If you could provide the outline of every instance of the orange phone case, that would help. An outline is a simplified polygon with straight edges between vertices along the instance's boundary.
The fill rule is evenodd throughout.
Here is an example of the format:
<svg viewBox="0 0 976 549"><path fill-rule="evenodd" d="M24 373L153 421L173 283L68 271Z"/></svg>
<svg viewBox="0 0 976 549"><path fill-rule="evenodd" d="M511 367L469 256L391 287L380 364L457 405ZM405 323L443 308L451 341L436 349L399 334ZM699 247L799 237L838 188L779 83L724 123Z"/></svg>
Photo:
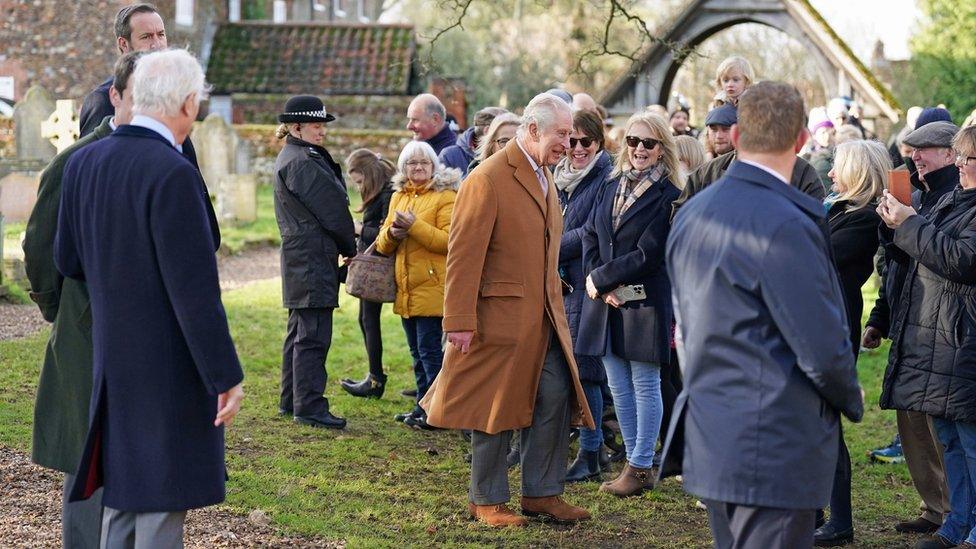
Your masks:
<svg viewBox="0 0 976 549"><path fill-rule="evenodd" d="M901 203L907 206L911 206L911 198L912 188L908 170L889 170L888 191Z"/></svg>

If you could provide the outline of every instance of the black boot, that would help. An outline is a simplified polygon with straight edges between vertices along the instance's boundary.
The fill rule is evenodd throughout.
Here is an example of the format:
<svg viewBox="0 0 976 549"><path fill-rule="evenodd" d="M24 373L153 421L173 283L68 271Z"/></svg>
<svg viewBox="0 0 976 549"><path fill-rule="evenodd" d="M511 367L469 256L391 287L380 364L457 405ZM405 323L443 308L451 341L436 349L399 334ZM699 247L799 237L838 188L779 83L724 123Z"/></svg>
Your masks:
<svg viewBox="0 0 976 549"><path fill-rule="evenodd" d="M568 469L565 481L570 482L597 481L601 478L600 451L588 451L580 449L575 460Z"/></svg>
<svg viewBox="0 0 976 549"><path fill-rule="evenodd" d="M368 398L382 398L385 389L386 375L374 376L371 372L366 378L359 382L343 380L341 383L342 388L352 396Z"/></svg>

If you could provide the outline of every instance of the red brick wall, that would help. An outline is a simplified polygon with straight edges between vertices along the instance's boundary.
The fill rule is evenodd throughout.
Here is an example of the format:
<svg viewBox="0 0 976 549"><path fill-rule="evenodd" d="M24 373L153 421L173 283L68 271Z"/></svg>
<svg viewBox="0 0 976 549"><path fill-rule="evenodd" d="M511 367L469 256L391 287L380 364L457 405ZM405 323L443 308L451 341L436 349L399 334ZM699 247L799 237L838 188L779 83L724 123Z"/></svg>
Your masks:
<svg viewBox="0 0 976 549"><path fill-rule="evenodd" d="M120 7L134 2L130 0L0 0L0 76L15 76L17 100L33 85L38 84L46 88L56 98L72 98L80 101L89 91L108 77L117 56L113 26L115 14ZM196 0L193 28L179 27L175 24L175 0L155 0L154 4L159 8L167 27L169 46L189 47L198 55L209 21L220 20L226 16L226 1Z"/></svg>

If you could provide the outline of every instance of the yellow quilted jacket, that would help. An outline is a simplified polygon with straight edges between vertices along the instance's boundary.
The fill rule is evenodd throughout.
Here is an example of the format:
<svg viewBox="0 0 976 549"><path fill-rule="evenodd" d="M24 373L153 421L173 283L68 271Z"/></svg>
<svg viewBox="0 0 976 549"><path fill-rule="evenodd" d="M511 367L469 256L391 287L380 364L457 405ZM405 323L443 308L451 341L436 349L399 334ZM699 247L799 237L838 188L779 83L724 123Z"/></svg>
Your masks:
<svg viewBox="0 0 976 549"><path fill-rule="evenodd" d="M409 181L394 183L395 192L392 197L388 215L380 229L376 242L376 251L387 256L395 254L395 274L397 289L394 312L403 317L443 317L445 273L448 237L456 192L460 178L460 172L453 169L446 169L435 174L431 182L424 185L415 185ZM391 237L390 230L397 211L412 211L416 218L405 239L399 242Z"/></svg>

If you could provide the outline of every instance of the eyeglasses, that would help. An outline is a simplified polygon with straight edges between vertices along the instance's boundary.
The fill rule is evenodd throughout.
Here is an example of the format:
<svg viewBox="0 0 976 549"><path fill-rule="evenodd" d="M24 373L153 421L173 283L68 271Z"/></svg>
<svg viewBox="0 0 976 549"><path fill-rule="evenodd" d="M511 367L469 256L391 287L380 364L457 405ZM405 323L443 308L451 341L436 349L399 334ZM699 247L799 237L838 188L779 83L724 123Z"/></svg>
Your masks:
<svg viewBox="0 0 976 549"><path fill-rule="evenodd" d="M506 145L511 139L512 138L499 138L494 140L494 141L497 145L502 146Z"/></svg>
<svg viewBox="0 0 976 549"><path fill-rule="evenodd" d="M585 148L590 147L595 140L589 137L575 138L569 137L570 149L576 149L577 143L581 145Z"/></svg>
<svg viewBox="0 0 976 549"><path fill-rule="evenodd" d="M955 152L955 163L960 163L960 162L964 165L968 165L970 160L976 160L976 157L970 156L966 156L959 152Z"/></svg>
<svg viewBox="0 0 976 549"><path fill-rule="evenodd" d="M406 161L406 165L411 167L424 166L428 166L433 164L430 160L411 160L407 162Z"/></svg>
<svg viewBox="0 0 976 549"><path fill-rule="evenodd" d="M660 142L660 141L650 138L641 138L634 136L626 136L625 140L628 146L633 148L637 148L639 144L643 144L643 145L646 150L650 150L656 147Z"/></svg>

